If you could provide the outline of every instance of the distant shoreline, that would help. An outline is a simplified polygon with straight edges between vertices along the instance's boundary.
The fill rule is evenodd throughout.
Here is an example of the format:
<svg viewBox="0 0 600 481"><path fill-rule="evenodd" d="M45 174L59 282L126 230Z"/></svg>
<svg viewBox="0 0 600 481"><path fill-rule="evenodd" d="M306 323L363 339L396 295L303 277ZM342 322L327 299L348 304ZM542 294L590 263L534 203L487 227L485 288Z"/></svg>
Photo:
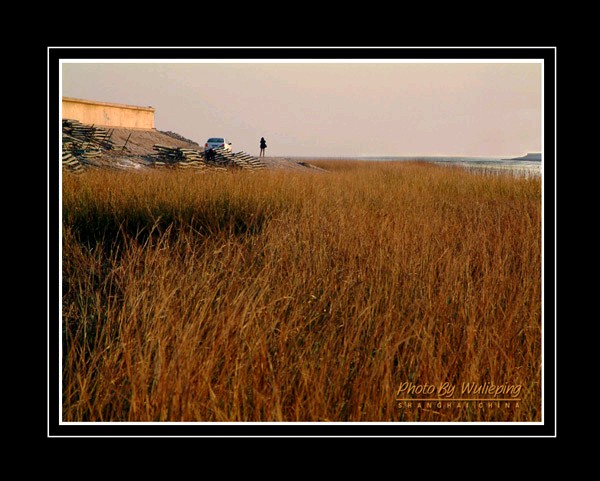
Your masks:
<svg viewBox="0 0 600 481"><path fill-rule="evenodd" d="M541 153L528 153L524 156L504 159L502 160L515 160L534 161L540 161L542 160L541 155Z"/></svg>
<svg viewBox="0 0 600 481"><path fill-rule="evenodd" d="M296 161L327 160L352 160L375 161L414 161L437 162L492 162L515 161L541 161L541 154L535 153L530 153L524 156L511 158L493 157L465 156L360 156L356 155L338 156L333 156L315 155L311 156L305 155L279 155L275 158L283 158Z"/></svg>

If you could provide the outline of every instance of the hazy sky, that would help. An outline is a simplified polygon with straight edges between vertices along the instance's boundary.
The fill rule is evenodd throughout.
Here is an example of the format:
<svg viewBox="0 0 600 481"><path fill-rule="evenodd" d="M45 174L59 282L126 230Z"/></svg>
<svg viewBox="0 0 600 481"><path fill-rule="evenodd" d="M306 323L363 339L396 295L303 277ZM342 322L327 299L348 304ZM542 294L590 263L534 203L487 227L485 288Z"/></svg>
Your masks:
<svg viewBox="0 0 600 481"><path fill-rule="evenodd" d="M320 61L316 63L275 63L229 60L218 63L173 63L168 61L147 63L100 63L94 60L87 63L62 63L62 96L155 107L155 128L176 132L203 145L208 137L225 136L232 142L234 151L245 151L257 156L260 136L267 138L267 156L412 156L441 155L505 157L541 151L542 121L542 63L361 63Z"/></svg>

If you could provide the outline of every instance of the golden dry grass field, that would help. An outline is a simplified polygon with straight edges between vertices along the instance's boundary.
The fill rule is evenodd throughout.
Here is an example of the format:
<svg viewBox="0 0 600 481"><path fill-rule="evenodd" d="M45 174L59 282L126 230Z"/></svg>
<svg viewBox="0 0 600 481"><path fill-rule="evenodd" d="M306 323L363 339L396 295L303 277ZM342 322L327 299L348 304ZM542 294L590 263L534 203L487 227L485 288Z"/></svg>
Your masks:
<svg viewBox="0 0 600 481"><path fill-rule="evenodd" d="M462 169L415 162L314 161L330 173L259 172L213 173L88 171L80 175L62 174L62 421L99 421L274 422L541 421L541 179L468 172ZM444 385L457 388L451 396L439 388ZM460 401L466 399L494 398L495 402ZM482 391L464 391L465 386L482 386ZM446 397L443 403L416 400Z"/></svg>

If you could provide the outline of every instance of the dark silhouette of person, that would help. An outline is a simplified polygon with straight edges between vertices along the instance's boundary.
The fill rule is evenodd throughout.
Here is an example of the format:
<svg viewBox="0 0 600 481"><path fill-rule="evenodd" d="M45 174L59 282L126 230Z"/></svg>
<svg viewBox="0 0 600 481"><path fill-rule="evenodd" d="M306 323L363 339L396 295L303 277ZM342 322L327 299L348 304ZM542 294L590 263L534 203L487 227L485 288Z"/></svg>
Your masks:
<svg viewBox="0 0 600 481"><path fill-rule="evenodd" d="M207 150L205 154L205 159L208 161L214 161L215 159L215 153L213 149L211 148Z"/></svg>
<svg viewBox="0 0 600 481"><path fill-rule="evenodd" d="M259 157L264 157L265 155L265 150L267 147L266 141L265 141L264 137L261 137L260 142L260 153Z"/></svg>

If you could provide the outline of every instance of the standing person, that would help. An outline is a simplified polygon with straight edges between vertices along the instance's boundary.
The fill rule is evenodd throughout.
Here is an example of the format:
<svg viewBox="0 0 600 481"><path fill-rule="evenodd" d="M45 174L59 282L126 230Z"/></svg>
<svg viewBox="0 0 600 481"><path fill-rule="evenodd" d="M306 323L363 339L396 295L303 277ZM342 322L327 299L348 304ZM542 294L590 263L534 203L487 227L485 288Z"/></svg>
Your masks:
<svg viewBox="0 0 600 481"><path fill-rule="evenodd" d="M264 138L265 137L261 137L260 142L260 152L259 157L264 157L265 155L265 150L267 146L266 142Z"/></svg>

